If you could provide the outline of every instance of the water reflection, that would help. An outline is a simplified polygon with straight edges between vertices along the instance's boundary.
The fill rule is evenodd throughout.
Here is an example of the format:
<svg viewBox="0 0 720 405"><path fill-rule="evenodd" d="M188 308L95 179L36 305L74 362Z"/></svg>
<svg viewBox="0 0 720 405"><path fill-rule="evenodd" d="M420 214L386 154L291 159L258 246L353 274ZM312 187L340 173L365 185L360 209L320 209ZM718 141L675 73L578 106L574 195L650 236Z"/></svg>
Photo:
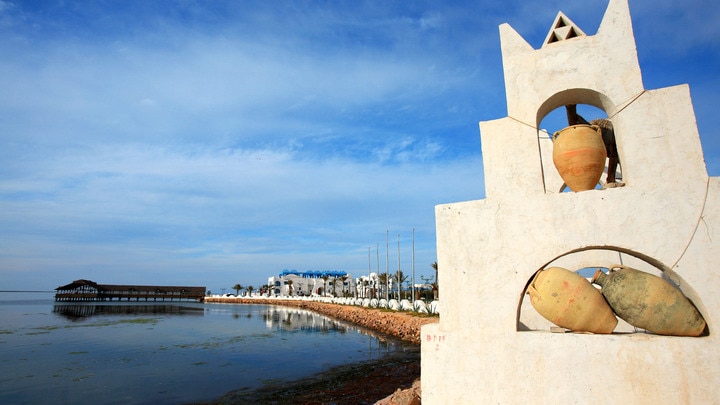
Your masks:
<svg viewBox="0 0 720 405"><path fill-rule="evenodd" d="M277 306L278 307L268 306L266 311L261 314L268 329L277 329L287 332L316 333L328 333L332 332L344 334L350 332L355 332L368 337L369 350L368 353L372 353L375 350L387 352L392 347L398 344L394 339L388 336L360 326L350 323L333 319L323 315L307 310L297 308ZM372 348L375 341L375 349ZM401 347L402 343L398 343Z"/></svg>
<svg viewBox="0 0 720 405"><path fill-rule="evenodd" d="M273 381L294 381L324 372L336 366L393 358L418 349L410 345L360 327L303 309L274 306L183 303L164 304L158 303L54 303L51 298L42 301L28 300L0 301L0 376L0 403L43 403L52 397L54 403L95 404L100 397L104 403L117 405L199 403L238 388L259 389Z"/></svg>
<svg viewBox="0 0 720 405"><path fill-rule="evenodd" d="M343 321L337 320L309 310L291 307L277 306L264 306L258 311L256 306L237 306L232 309L231 317L234 319L259 317L264 323L267 329L284 333L315 334L315 333L326 334L330 333L345 334L353 332L366 336L368 340L368 352L373 358L382 353L388 353L397 343L391 337L357 325ZM73 322L88 320L94 316L117 315L195 316L200 316L226 312L229 307L203 304L194 305L180 304L131 304L127 303L109 304L54 304L53 313Z"/></svg>
<svg viewBox="0 0 720 405"><path fill-rule="evenodd" d="M146 314L165 315L189 315L202 316L205 310L201 307L162 304L154 305L109 305L79 304L55 304L52 312L72 321L82 320L97 315L142 315Z"/></svg>
<svg viewBox="0 0 720 405"><path fill-rule="evenodd" d="M332 332L346 333L350 327L349 325L344 323L310 311L301 309L281 307L269 307L267 311L262 314L266 325L270 329L279 329L290 332L305 332L309 333L334 331Z"/></svg>

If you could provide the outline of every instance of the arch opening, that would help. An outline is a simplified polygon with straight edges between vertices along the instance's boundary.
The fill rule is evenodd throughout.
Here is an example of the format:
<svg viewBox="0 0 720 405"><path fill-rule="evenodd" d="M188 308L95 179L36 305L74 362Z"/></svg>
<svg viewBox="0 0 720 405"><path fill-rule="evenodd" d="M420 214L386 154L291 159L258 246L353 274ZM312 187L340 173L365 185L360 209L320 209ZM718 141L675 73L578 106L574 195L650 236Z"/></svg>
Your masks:
<svg viewBox="0 0 720 405"><path fill-rule="evenodd" d="M615 265L621 265L633 268L659 277L667 281L689 299L701 315L707 320L709 318L704 314L705 308L695 290L679 275L668 266L656 259L636 251L616 246L589 246L569 251L552 259L535 269L527 280L520 294L516 316L516 332L556 330L557 326L538 313L532 305L528 293L529 287L534 277L539 271L552 267L561 267L574 272L589 280L596 269L607 269ZM612 334L652 333L631 325L618 317L618 323ZM709 335L710 325L708 324L705 331L701 336Z"/></svg>
<svg viewBox="0 0 720 405"><path fill-rule="evenodd" d="M553 134L571 125L584 123L596 125L595 129L602 135L602 145L593 146L597 152L592 155L599 159L604 147L606 156L605 160L594 160L592 171L601 177L594 186L584 187L579 190L596 189L620 186L624 185L616 139L617 133L611 119L616 112L614 104L609 98L598 92L590 89L575 88L562 91L555 94L542 103L538 109L536 117L536 124L545 192L558 193L571 191L554 163L553 155L554 149ZM589 162L583 160L581 165L583 169L566 169L566 172L575 173L579 170L584 171ZM576 110L565 111L568 105L578 106ZM559 156L570 156L558 151Z"/></svg>

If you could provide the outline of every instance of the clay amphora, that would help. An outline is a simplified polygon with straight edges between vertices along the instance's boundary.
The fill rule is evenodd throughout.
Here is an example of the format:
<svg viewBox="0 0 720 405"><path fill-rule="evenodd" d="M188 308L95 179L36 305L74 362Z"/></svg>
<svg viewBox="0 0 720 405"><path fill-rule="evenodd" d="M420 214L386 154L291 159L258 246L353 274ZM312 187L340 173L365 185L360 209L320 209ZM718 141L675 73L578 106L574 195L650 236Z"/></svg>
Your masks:
<svg viewBox="0 0 720 405"><path fill-rule="evenodd" d="M612 333L618 321L600 292L585 278L575 273L560 267L553 267L538 271L528 287L531 304L545 318L558 326L578 332L590 332L598 334L607 334Z"/></svg>
<svg viewBox="0 0 720 405"><path fill-rule="evenodd" d="M607 153L604 145L599 127L594 125L573 125L554 133L553 138L553 161L559 174L569 188L575 192L594 189L598 183L604 170Z"/></svg>
<svg viewBox="0 0 720 405"><path fill-rule="evenodd" d="M601 286L603 295L617 315L631 325L656 334L679 336L698 336L703 333L706 323L702 316L692 303L684 296L682 292L663 279L654 275L624 266L613 266L607 275L598 269L593 278L592 282Z"/></svg>

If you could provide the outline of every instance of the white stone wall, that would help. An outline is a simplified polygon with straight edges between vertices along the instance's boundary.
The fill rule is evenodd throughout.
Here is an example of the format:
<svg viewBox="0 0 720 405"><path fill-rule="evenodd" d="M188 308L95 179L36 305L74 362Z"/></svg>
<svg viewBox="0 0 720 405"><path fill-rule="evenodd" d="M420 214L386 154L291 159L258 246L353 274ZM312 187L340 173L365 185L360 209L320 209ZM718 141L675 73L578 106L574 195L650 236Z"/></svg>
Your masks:
<svg viewBox="0 0 720 405"><path fill-rule="evenodd" d="M688 86L681 86L649 91L644 89L636 54L627 0L611 0L598 33L544 45L535 51L507 24L500 27L509 117L480 123L486 190L486 199L436 206L438 264L443 311L439 323L422 327L422 391L424 404L515 403L628 403L639 404L720 402L720 342L715 331L720 319L720 275L713 266L720 261L720 180L707 175ZM708 322L710 335L697 338L671 337L634 332L634 328L621 322L612 336L549 332L551 324L535 313L525 298L525 286L536 271L553 264L573 270L589 266L608 266L621 263L659 275L673 281L695 304ZM559 193L562 183L552 164L552 143L538 132L537 125L549 111L569 103L596 105L607 113L615 127L625 188Z"/></svg>

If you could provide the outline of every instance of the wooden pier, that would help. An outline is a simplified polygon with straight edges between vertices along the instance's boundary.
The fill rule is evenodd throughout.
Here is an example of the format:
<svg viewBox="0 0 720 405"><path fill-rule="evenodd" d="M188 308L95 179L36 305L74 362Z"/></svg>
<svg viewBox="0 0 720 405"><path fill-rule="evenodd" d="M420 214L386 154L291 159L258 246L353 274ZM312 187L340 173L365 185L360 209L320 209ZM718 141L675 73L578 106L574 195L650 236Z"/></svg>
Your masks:
<svg viewBox="0 0 720 405"><path fill-rule="evenodd" d="M68 302L89 302L122 300L133 301L196 301L201 303L204 299L206 290L204 286L155 286L133 285L118 285L98 284L92 281L82 279L56 288L55 301Z"/></svg>

